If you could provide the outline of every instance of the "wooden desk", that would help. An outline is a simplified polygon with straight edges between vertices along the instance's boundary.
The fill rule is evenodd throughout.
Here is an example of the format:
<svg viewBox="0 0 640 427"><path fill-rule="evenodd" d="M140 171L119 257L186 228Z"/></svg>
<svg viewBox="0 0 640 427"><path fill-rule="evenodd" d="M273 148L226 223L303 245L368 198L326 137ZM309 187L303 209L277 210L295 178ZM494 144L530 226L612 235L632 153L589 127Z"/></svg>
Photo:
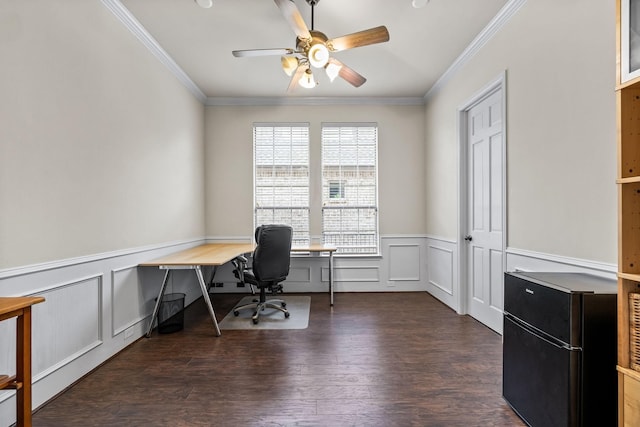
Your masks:
<svg viewBox="0 0 640 427"><path fill-rule="evenodd" d="M146 336L151 337L154 322L158 314L161 301L165 291L170 271L181 269L193 269L197 277L205 303L211 316L217 337L221 335L213 307L210 300L202 271L202 266L212 266L216 268L232 260L238 256L252 252L256 245L249 243L216 243L214 244L205 244L147 262L139 264L139 266L156 267L166 270L157 300L155 305ZM292 247L291 252L311 252L320 253L325 252L329 254L329 283L330 303L333 307L333 255L336 250L334 246L327 246L320 244L313 244L306 246L298 246Z"/></svg>
<svg viewBox="0 0 640 427"><path fill-rule="evenodd" d="M224 264L239 256L253 251L254 245L250 244L226 243L220 243L216 244L207 244L195 247L144 263L139 266L151 266L166 270L157 300L154 309L146 336L151 337L154 322L158 314L161 301L165 291L169 275L172 270L185 269L192 269L195 271L205 303L211 316L215 331L218 337L221 333L216 318L214 310L209 297L206 284L202 272L202 266L211 266L216 267Z"/></svg>
<svg viewBox="0 0 640 427"><path fill-rule="evenodd" d="M0 389L16 389L17 421L17 427L31 426L32 404L31 371L31 306L44 301L44 297L0 297L0 321L16 317L16 376L0 375Z"/></svg>

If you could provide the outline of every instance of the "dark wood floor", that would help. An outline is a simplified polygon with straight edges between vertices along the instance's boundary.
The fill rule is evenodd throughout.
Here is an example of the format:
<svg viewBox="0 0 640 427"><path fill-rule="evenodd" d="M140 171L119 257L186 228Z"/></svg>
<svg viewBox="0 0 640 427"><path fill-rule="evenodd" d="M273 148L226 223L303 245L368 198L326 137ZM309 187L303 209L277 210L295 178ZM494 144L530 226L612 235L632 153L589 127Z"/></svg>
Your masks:
<svg viewBox="0 0 640 427"><path fill-rule="evenodd" d="M203 301L199 300L186 309L184 331L139 340L36 412L33 418L33 426L365 426L524 426L501 396L501 336L467 316L460 316L426 293L342 293L335 295L335 307L330 310L326 294L312 294L309 328L302 330L225 331L217 339ZM226 294L212 297L220 320L243 295Z"/></svg>

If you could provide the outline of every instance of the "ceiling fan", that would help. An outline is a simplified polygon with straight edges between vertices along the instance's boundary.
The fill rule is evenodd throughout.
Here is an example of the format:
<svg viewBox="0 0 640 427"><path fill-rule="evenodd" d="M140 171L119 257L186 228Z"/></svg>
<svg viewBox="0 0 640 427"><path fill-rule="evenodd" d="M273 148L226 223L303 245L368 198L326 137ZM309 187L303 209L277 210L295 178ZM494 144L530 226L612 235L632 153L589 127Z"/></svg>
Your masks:
<svg viewBox="0 0 640 427"><path fill-rule="evenodd" d="M235 57L243 57L281 55L281 62L283 69L287 75L292 76L287 91L291 92L299 85L306 88L314 88L317 84L311 68L324 69L331 82L339 76L355 87L361 86L366 80L363 76L336 59L330 56L330 52L337 52L358 47L389 41L389 34L385 25L330 39L322 32L314 30L314 8L320 0L305 0L311 7L311 30L309 30L293 0L274 0L283 15L296 34L296 48L257 49L247 50L236 50L232 52Z"/></svg>

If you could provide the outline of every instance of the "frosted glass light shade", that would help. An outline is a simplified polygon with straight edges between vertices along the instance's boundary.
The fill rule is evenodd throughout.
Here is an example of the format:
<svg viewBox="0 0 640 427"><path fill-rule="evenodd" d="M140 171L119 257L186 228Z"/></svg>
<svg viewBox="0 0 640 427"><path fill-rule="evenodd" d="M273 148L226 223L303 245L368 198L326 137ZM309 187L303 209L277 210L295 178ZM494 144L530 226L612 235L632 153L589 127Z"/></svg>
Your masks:
<svg viewBox="0 0 640 427"><path fill-rule="evenodd" d="M281 56L281 61L282 67L284 71L288 76L292 76L298 66L298 59L295 57L287 56L283 56L282 58Z"/></svg>
<svg viewBox="0 0 640 427"><path fill-rule="evenodd" d="M301 78L300 77L299 84L303 87L309 89L313 88L317 85L316 84L314 77L310 69L307 69Z"/></svg>
<svg viewBox="0 0 640 427"><path fill-rule="evenodd" d="M331 82L333 82L338 75L342 67L342 65L338 63L331 59L330 59L326 65L325 67L325 71Z"/></svg>

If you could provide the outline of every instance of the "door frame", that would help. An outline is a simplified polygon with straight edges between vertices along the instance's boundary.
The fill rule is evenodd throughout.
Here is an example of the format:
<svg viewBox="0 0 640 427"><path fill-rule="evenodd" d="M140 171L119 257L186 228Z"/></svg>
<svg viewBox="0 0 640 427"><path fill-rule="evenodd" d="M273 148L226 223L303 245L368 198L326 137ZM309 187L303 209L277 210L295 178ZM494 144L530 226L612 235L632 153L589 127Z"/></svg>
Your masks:
<svg viewBox="0 0 640 427"><path fill-rule="evenodd" d="M468 234L468 166L467 162L468 156L468 133L469 127L468 112L476 105L498 90L502 91L502 178L502 255L503 271L506 267L507 229L507 154L506 73L506 69L496 78L472 96L457 109L457 132L459 165L458 184L458 230L457 237L459 294L458 299L458 314L468 314L467 298L469 290L468 275L468 259L464 237Z"/></svg>

